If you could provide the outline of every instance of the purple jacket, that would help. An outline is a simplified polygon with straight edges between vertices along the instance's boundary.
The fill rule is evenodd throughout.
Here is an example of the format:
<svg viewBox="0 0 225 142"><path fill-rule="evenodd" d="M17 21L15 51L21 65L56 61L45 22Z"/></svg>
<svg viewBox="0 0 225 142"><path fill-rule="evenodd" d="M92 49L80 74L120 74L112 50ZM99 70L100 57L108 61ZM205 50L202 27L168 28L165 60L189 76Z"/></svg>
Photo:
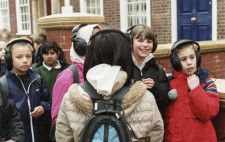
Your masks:
<svg viewBox="0 0 225 142"><path fill-rule="evenodd" d="M58 75L55 83L53 88L52 99L52 109L51 111L52 121L55 125L57 119L59 110L60 108L61 102L65 93L67 92L69 87L73 84L73 73L71 69L69 68L67 68L59 74ZM84 66L82 63L73 62L73 66L74 64L77 68L79 76L80 83L84 82L83 70Z"/></svg>

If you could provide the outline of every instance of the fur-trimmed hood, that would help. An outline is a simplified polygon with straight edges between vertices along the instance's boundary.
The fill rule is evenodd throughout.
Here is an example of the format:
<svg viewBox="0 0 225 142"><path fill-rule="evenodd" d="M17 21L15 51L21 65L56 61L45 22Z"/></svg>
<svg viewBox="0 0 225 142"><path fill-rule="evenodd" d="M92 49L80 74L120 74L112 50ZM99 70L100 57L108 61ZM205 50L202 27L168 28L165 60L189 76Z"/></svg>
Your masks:
<svg viewBox="0 0 225 142"><path fill-rule="evenodd" d="M124 97L124 98L122 102L122 108L128 111L125 111L125 114L128 115L132 110L127 109L130 108L135 108L135 107L139 102L141 98L142 98L145 93L147 88L145 84L143 82L139 81L138 81L133 85L131 87ZM69 94L72 100L71 100L76 106L78 108L87 113L91 113L93 109L93 103L89 95L77 84L72 84L74 85L71 85L68 91Z"/></svg>

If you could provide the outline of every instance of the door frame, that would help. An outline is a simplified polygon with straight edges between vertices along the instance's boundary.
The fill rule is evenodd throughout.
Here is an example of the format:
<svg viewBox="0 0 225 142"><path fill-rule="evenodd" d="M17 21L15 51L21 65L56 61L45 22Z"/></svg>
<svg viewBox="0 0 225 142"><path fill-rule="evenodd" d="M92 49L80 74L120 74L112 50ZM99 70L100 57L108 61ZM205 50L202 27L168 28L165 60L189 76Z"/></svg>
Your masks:
<svg viewBox="0 0 225 142"><path fill-rule="evenodd" d="M177 0L171 0L171 32L172 30L171 35L172 38L171 41L173 43L178 39L177 36L178 38L177 33ZM212 2L212 40L217 40L217 0L211 0Z"/></svg>

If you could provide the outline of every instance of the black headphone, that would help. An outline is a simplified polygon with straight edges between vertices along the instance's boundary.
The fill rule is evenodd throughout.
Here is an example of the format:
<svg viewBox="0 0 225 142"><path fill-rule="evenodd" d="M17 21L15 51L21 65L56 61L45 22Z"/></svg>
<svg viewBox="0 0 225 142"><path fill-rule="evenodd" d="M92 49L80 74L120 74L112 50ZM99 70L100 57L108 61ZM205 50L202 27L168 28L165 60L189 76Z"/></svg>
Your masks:
<svg viewBox="0 0 225 142"><path fill-rule="evenodd" d="M182 70L182 66L180 60L174 52L182 46L186 44L192 44L197 46L197 48L195 52L196 56L196 60L197 64L196 62L197 67L199 67L201 63L200 47L198 43L192 40L186 39L181 39L183 40L179 40L174 43L171 49L170 60L171 64L174 70L175 69L177 71L178 71Z"/></svg>
<svg viewBox="0 0 225 142"><path fill-rule="evenodd" d="M121 31L114 29L103 29L105 30L101 30L96 33L90 37L90 41L89 41L90 43L92 39L96 36L100 34L107 33L117 33L121 35L122 36L127 39L128 42L130 42L130 38L124 33Z"/></svg>
<svg viewBox="0 0 225 142"><path fill-rule="evenodd" d="M12 70L13 67L12 62L12 53L11 49L13 45L14 44L23 42L24 43L30 44L28 45L32 47L32 65L35 59L35 49L33 45L29 40L21 38L14 38L8 42L6 46L6 49L4 57L5 59L5 63L7 67L7 69Z"/></svg>
<svg viewBox="0 0 225 142"><path fill-rule="evenodd" d="M130 27L126 30L126 35L130 38L130 42L133 49L133 38L132 33L131 33L133 29L137 26L141 25L146 26L142 24L136 24L138 25L134 25ZM152 53L154 53L157 48L157 45L158 43L156 39L157 37L157 35L154 35L153 42L153 46Z"/></svg>
<svg viewBox="0 0 225 142"><path fill-rule="evenodd" d="M83 38L77 37L77 32L83 27L88 25L86 24L82 24L75 26L72 30L73 34L71 40L73 43L73 47L75 52L80 56L85 56L86 52L87 43Z"/></svg>

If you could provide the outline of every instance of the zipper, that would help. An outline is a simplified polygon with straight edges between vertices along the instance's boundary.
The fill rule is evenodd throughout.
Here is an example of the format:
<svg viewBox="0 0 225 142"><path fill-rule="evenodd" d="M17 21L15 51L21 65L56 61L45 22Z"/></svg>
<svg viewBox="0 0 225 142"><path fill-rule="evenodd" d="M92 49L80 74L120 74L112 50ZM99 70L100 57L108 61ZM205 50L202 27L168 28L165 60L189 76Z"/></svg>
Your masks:
<svg viewBox="0 0 225 142"><path fill-rule="evenodd" d="M28 86L28 87L27 91L22 81L18 76L16 73L17 78L20 80L20 81L25 92L27 98L27 102L29 110L30 120L31 132L32 138L32 142L35 142L34 136L33 121L32 116L30 115L32 111L31 110L31 105L29 95L29 90L32 83L36 80L38 79L36 78L33 80L31 82Z"/></svg>

